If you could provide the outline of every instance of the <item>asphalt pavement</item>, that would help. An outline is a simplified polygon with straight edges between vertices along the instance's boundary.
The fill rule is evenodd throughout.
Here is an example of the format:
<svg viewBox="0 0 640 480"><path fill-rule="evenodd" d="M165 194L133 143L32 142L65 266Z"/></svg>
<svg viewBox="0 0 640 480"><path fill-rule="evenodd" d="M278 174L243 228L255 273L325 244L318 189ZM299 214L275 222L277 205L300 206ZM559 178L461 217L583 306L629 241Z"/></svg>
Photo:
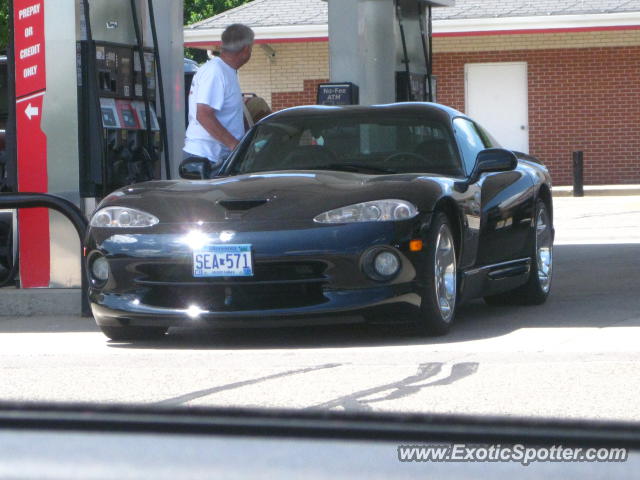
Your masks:
<svg viewBox="0 0 640 480"><path fill-rule="evenodd" d="M478 300L460 308L457 323L448 337L418 338L406 327L354 325L350 326L263 330L242 329L209 331L172 330L163 341L130 343L108 341L89 320L76 317L0 318L0 400L137 403L182 406L200 405L336 409L370 411L405 411L640 420L640 286L640 196L555 198L556 241L554 290L546 305L535 307L491 307Z"/></svg>

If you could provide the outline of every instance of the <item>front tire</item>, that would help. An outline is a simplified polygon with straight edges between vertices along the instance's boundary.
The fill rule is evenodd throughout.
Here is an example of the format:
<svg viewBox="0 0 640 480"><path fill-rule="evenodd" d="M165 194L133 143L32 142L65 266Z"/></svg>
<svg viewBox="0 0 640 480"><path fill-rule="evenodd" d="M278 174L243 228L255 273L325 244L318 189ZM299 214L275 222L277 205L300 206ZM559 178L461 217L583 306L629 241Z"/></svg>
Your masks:
<svg viewBox="0 0 640 480"><path fill-rule="evenodd" d="M525 284L513 290L496 295L485 297L485 302L490 305L540 305L545 303L550 293L553 273L553 244L554 236L550 213L548 207L542 200L538 200L536 204L535 216L534 245L529 276Z"/></svg>
<svg viewBox="0 0 640 480"><path fill-rule="evenodd" d="M444 213L439 212L435 214L425 242L429 246L433 246L433 250L428 253L426 263L426 269L425 290L422 297L422 302L419 316L416 321L416 326L420 334L434 336L446 334L450 329L455 317L457 298L457 258L451 222Z"/></svg>
<svg viewBox="0 0 640 480"><path fill-rule="evenodd" d="M103 334L112 340L117 341L144 340L153 340L162 338L168 330L167 328L157 327L146 327L124 326L112 327L114 326L99 326Z"/></svg>

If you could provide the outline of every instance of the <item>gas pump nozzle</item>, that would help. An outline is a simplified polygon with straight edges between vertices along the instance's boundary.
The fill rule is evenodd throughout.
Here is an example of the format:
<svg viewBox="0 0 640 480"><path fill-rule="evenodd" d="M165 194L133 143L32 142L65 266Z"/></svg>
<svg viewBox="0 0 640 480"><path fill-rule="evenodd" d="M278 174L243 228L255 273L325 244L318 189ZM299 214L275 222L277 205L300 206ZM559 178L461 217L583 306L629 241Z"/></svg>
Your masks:
<svg viewBox="0 0 640 480"><path fill-rule="evenodd" d="M128 166L130 183L137 183L154 179L154 156L148 151L147 144L148 143L144 137L144 132L139 131L137 132L130 132L130 139L128 143L128 149L130 154Z"/></svg>

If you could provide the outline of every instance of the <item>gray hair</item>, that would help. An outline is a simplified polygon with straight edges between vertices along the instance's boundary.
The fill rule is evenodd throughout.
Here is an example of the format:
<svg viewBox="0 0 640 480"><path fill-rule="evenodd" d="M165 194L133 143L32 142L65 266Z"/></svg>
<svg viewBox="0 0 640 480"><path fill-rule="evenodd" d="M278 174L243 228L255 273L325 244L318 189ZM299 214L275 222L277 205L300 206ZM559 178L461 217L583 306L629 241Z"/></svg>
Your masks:
<svg viewBox="0 0 640 480"><path fill-rule="evenodd" d="M239 52L244 48L253 44L255 35L252 29L245 25L241 24L232 24L226 28L222 35L222 51L233 53Z"/></svg>

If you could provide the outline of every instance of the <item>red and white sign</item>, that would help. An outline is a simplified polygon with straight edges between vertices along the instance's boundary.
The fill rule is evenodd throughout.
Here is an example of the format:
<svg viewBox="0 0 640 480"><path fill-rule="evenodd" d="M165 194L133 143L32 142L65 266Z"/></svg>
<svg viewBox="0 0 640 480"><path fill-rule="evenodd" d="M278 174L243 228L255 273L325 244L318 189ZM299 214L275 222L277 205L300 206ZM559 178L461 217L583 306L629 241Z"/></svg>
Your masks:
<svg viewBox="0 0 640 480"><path fill-rule="evenodd" d="M44 0L14 0L13 4L14 12L14 39L16 82L16 97L20 98L46 89L45 55L45 35Z"/></svg>
<svg viewBox="0 0 640 480"><path fill-rule="evenodd" d="M46 85L44 0L13 0L16 103L16 128L18 187L19 192L47 193L48 188L47 161L47 138L41 128L43 102ZM19 210L20 260L20 273L21 285L26 288L41 287L48 287L50 280L50 259L49 214L47 209Z"/></svg>

